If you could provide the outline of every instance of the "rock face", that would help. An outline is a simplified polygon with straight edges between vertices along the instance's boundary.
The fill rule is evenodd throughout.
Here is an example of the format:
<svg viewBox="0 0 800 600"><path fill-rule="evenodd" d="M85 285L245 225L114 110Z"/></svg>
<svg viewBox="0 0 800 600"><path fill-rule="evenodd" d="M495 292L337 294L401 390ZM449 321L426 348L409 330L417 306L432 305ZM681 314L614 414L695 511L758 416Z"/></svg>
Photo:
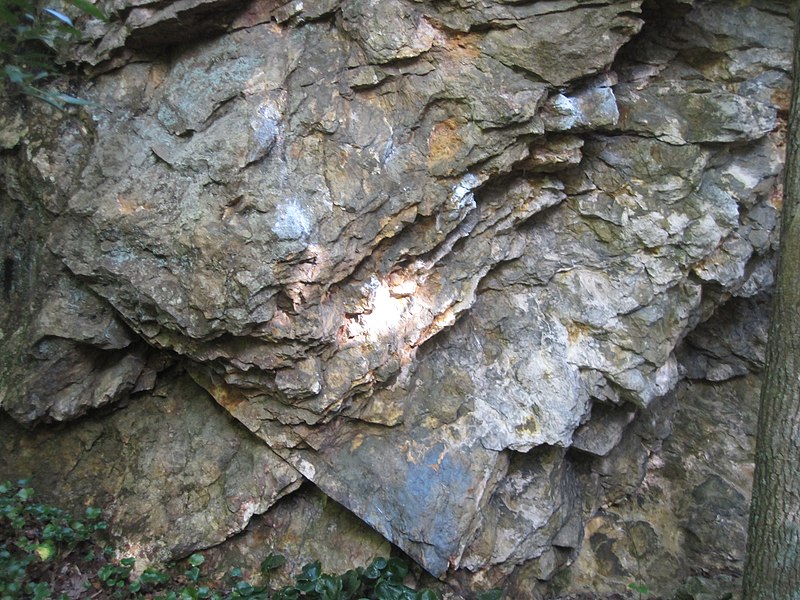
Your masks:
<svg viewBox="0 0 800 600"><path fill-rule="evenodd" d="M763 357L764 321L735 314L764 315L764 293L771 285L791 47L789 2L566 0L554 2L363 0L109 2L110 23L84 22L87 38L71 58L93 72L80 92L98 104L76 115L5 113L3 137L3 293L7 310L0 317L0 408L28 427L93 415L62 434L72 441L88 439L81 428L113 430L124 450L104 490L135 549L158 559L218 543L306 479L440 579L462 587L505 585L528 598L582 552L560 590L580 590L593 566L619 581L632 576L629 545L653 547L653 585L669 586L692 560L710 573L740 569L741 557L720 547L715 510L740 529L746 512L747 482L709 463L687 465L687 474L662 472L698 442L686 432L668 439L671 423L724 402L727 379L744 376L752 392ZM138 540L131 510L184 495L163 517L149 516L150 538ZM5 471L19 473L27 446L52 433L23 434L12 425ZM658 508L624 509L626 500L658 488L675 514L658 522ZM736 461L748 463L749 432L738 411L731 425L744 431ZM148 493L153 480L179 474L177 486ZM692 557L667 544L683 531ZM209 395L244 428L209 410ZM758 394L739 394L750 413ZM698 438L709 440L715 413ZM100 418L99 407L125 408Z"/></svg>
<svg viewBox="0 0 800 600"><path fill-rule="evenodd" d="M65 429L22 435L17 425L7 420L0 422L2 433L0 467L5 477L21 478L35 473L38 487L45 494L55 491L93 506L102 506L120 531L124 532L121 550L163 560L216 544L244 528L254 514L262 513L277 500L300 486L300 475L269 449L248 434L185 375L181 377L170 371L152 392L138 395L126 408L98 421L85 420Z"/></svg>

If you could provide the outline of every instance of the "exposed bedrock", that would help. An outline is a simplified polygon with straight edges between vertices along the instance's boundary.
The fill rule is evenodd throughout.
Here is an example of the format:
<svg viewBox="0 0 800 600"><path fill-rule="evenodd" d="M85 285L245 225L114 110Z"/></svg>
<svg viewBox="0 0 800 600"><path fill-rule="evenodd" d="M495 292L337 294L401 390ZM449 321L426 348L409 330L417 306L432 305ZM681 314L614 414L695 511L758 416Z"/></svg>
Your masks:
<svg viewBox="0 0 800 600"><path fill-rule="evenodd" d="M2 472L20 473L35 439L68 439L75 452L36 472L43 482L70 471L63 493L74 499L88 493L87 478L109 478L90 498L113 500L110 509L133 550L158 560L217 544L246 526L251 517L285 520L286 502L300 502L304 514L329 497L360 520L370 549L386 539L429 572L462 590L506 586L518 598L603 588L590 574L605 573L609 593L635 579L666 595L689 575L736 574L743 557L724 548L716 513L742 536L750 485L731 465L748 465L777 233L791 38L789 1L629 0L518 2L475 0L136 1L108 0L110 23L83 22L86 39L70 58L88 74L72 85L97 105L61 115L39 106L10 108L2 116L2 292L6 309L0 316L0 402L9 434ZM740 436L732 455L721 450L731 440L714 432L719 406L735 396L742 409L724 413ZM151 502L166 509L146 515L147 536L130 514ZM717 463L692 459L693 444L708 444ZM91 467L95 454L114 465L110 473ZM117 454L88 440L112 437ZM148 488L165 476L174 487ZM278 503L304 480L313 483Z"/></svg>

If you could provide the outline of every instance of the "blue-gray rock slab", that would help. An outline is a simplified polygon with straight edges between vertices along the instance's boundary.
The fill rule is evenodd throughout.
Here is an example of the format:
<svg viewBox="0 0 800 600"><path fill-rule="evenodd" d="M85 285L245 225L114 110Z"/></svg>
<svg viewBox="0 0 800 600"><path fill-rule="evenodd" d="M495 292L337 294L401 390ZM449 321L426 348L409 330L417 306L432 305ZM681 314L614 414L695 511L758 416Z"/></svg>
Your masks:
<svg viewBox="0 0 800 600"><path fill-rule="evenodd" d="M507 461L502 454L484 448L470 436L468 428L459 423L431 430L423 428L372 429L361 427L351 432L337 427L327 435L336 435L315 453L299 450L280 453L307 478L313 481L328 495L353 512L387 539L397 545L434 576L441 577L451 568L457 568L468 541L474 532L476 517L488 500L494 485L505 472Z"/></svg>

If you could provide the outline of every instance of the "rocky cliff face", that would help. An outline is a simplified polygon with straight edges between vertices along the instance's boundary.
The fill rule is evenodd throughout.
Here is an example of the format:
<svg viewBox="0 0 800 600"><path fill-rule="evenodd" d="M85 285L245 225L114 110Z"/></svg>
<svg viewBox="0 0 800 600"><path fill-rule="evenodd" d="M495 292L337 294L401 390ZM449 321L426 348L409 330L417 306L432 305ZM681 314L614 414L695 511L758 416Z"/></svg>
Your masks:
<svg viewBox="0 0 800 600"><path fill-rule="evenodd" d="M689 574L735 573L740 567L755 405L774 252L791 43L790 2L660 1L353 0L109 2L110 24L84 22L87 40L71 57L92 75L77 91L98 104L71 116L20 105L3 114L3 295L0 406L11 419L37 430L27 434L5 417L1 471L18 475L51 446L58 456L34 471L44 481L66 477L65 494L106 503L132 551L159 559L220 543L259 514L277 520L282 498L306 480L314 485L286 500L311 504L331 498L359 518L364 554L391 541L432 575L462 587L507 586L517 597L621 588L638 578L665 594ZM327 517L350 523L342 510Z"/></svg>

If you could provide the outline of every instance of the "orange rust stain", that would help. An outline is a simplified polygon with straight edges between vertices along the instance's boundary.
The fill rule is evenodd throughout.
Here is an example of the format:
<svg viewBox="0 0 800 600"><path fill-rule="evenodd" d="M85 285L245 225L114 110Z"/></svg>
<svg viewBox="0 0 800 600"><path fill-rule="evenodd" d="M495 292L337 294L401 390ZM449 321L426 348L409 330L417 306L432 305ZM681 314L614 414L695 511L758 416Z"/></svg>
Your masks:
<svg viewBox="0 0 800 600"><path fill-rule="evenodd" d="M351 451L351 453L357 450L363 443L364 439L364 435L363 434L359 434L354 437L354 438L351 443L350 453Z"/></svg>
<svg viewBox="0 0 800 600"><path fill-rule="evenodd" d="M401 446L401 450L405 453L407 462L414 464L419 464L413 452L412 443L406 440Z"/></svg>
<svg viewBox="0 0 800 600"><path fill-rule="evenodd" d="M780 211L782 207L783 203L784 196L783 191L783 184L779 182L773 189L770 197L769 202L774 208Z"/></svg>
<svg viewBox="0 0 800 600"><path fill-rule="evenodd" d="M427 466L433 468L434 472L438 474L445 455L445 450L442 450L437 458L437 462L432 464L428 464Z"/></svg>
<svg viewBox="0 0 800 600"><path fill-rule="evenodd" d="M771 100L773 104L777 107L779 111L786 112L788 113L790 106L790 102L791 98L789 90L778 89L774 91L771 95Z"/></svg>
<svg viewBox="0 0 800 600"><path fill-rule="evenodd" d="M459 130L458 122L453 118L449 118L437 124L433 127L428 139L429 163L433 163L452 159L462 147L462 142Z"/></svg>
<svg viewBox="0 0 800 600"><path fill-rule="evenodd" d="M480 57L481 53L479 46L481 40L481 36L474 33L455 33L448 41L447 50L458 58L464 58L473 61Z"/></svg>
<svg viewBox="0 0 800 600"><path fill-rule="evenodd" d="M219 384L212 384L207 387L209 392L220 405L227 410L232 410L242 403L246 401L246 397L243 394L232 387Z"/></svg>
<svg viewBox="0 0 800 600"><path fill-rule="evenodd" d="M117 196L117 203L120 215L130 215L141 210L150 208L149 203L143 203L136 199L124 196Z"/></svg>
<svg viewBox="0 0 800 600"><path fill-rule="evenodd" d="M122 196L117 196L117 206L118 204L120 214L124 215L128 215L133 213L135 209L135 203L130 202L128 199Z"/></svg>
<svg viewBox="0 0 800 600"><path fill-rule="evenodd" d="M577 342L580 338L589 333L589 328L585 324L576 322L571 322L567 327L568 337L568 341L571 343Z"/></svg>

